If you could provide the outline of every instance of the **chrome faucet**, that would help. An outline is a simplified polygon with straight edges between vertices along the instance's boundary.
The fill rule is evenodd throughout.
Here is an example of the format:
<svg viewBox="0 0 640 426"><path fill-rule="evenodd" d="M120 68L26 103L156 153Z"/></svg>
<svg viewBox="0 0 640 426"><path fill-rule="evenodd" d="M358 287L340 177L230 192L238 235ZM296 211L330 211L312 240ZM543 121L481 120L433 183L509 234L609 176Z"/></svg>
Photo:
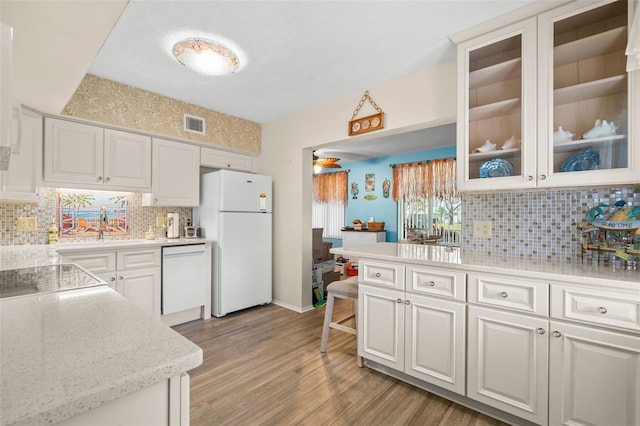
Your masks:
<svg viewBox="0 0 640 426"><path fill-rule="evenodd" d="M103 206L100 211L99 228L98 239L100 240L104 239L104 229L108 224L108 220L107 211L106 207Z"/></svg>

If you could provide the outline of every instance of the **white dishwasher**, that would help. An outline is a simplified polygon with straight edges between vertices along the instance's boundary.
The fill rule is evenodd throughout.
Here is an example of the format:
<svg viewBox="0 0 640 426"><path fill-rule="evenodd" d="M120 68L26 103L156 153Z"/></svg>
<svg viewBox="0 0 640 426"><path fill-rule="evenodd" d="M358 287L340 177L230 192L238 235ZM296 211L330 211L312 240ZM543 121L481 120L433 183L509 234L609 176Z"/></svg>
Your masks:
<svg viewBox="0 0 640 426"><path fill-rule="evenodd" d="M170 246L162 248L162 305L161 310L163 315L170 314L205 305L206 301L206 286L211 284L206 282L206 252L204 244L194 244L190 245Z"/></svg>

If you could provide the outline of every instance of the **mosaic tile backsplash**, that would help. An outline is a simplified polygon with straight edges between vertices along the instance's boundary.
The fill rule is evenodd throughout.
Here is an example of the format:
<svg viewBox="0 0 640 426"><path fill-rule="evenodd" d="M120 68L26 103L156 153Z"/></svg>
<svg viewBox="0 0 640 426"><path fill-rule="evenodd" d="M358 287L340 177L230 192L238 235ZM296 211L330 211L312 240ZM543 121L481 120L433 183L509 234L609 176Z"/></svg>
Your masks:
<svg viewBox="0 0 640 426"><path fill-rule="evenodd" d="M619 200L625 200L628 206L640 206L640 185L625 187L518 192L482 194L463 194L462 233L462 250L488 254L503 255L560 260L576 260L580 249L578 223L583 219L590 208L602 203L612 205ZM473 220L492 222L492 238L473 238Z"/></svg>
<svg viewBox="0 0 640 426"><path fill-rule="evenodd" d="M57 198L55 189L48 189L43 191L39 203L16 203L12 202L0 203L0 245L46 244L48 239L48 230L56 216L56 204ZM186 225L186 221L192 217L192 208L150 207L142 206L142 194L132 193L129 198L130 235L121 237L107 236L108 239L137 239L144 238L144 233L151 225L158 236L163 229L155 227L157 217L166 217L167 213L172 212L178 213L180 218L180 230ZM17 221L18 217L37 217L37 230L33 232L17 232ZM88 239L95 239L95 235L90 237L78 237L64 238L64 242L84 241Z"/></svg>

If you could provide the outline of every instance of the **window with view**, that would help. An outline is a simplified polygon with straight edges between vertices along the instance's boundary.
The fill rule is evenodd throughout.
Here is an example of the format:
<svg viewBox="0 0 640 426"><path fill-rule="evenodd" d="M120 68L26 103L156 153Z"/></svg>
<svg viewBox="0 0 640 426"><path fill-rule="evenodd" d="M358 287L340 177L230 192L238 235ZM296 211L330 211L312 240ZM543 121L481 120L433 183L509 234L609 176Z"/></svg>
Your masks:
<svg viewBox="0 0 640 426"><path fill-rule="evenodd" d="M461 214L462 206L455 179L455 159L451 158L424 162L395 165L393 172L394 186L393 195L398 204L398 230L399 240L405 240L415 243L437 242L443 244L459 246L461 241Z"/></svg>
<svg viewBox="0 0 640 426"><path fill-rule="evenodd" d="M313 180L313 191L312 224L312 228L323 228L323 238L341 238L341 230L345 224L347 193L347 181L348 173L345 171L334 173L326 173L314 175Z"/></svg>

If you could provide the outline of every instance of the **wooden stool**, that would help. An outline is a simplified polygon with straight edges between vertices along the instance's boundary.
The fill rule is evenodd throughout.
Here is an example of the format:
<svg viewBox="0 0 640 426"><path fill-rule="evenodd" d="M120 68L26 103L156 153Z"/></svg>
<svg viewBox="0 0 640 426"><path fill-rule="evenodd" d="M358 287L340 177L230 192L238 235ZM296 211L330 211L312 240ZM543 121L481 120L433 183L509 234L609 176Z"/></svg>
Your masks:
<svg viewBox="0 0 640 426"><path fill-rule="evenodd" d="M344 280L331 282L327 287L327 301L325 309L325 314L321 346L321 352L325 354L328 342L330 327L357 336L357 323L358 291L358 277L354 276ZM333 311L335 297L346 299L351 299L353 302L353 313L345 318L335 322L331 322ZM353 320L353 328L342 324L349 320ZM362 368L362 357L357 357L358 366Z"/></svg>

